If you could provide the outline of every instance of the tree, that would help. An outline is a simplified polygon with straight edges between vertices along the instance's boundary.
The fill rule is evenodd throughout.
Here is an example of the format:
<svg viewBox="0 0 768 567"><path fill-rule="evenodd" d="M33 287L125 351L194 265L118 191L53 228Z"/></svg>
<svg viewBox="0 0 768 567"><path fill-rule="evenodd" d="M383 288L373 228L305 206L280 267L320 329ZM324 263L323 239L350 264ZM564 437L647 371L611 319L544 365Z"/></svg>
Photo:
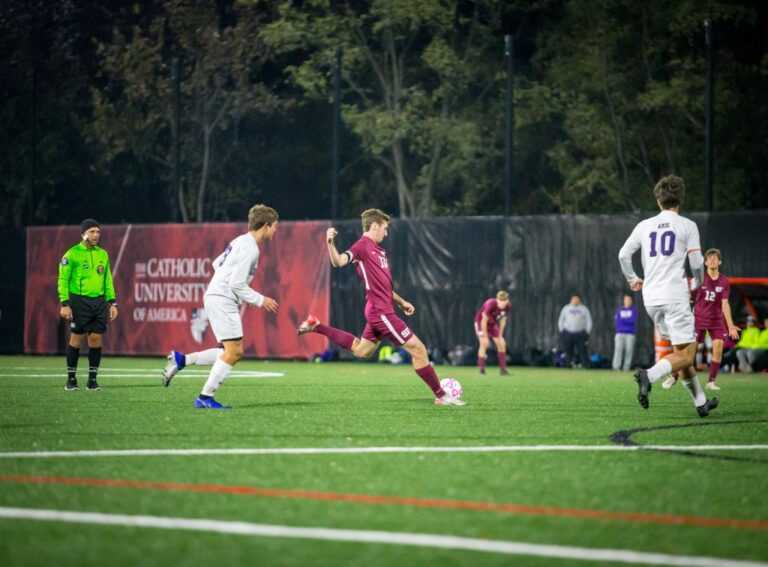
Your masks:
<svg viewBox="0 0 768 567"><path fill-rule="evenodd" d="M183 179L177 198L183 221L203 221L209 216L218 216L217 210L209 210L211 202L220 203L228 200L221 195L234 189L215 175L223 169L237 139L216 139L249 113L271 113L281 105L259 73L270 56L269 49L260 39L259 31L264 14L253 6L238 6L221 13L212 5L191 7L181 0L163 3L161 12L146 28L134 27L127 35L116 28L111 42L100 46L101 66L106 87L92 89L94 116L89 132L91 137L102 145L104 162L110 164L121 154L128 154L169 183L172 170L171 153L171 97L170 64L172 57L178 57L182 65L181 97L182 121L180 127ZM209 199L212 184L217 191L216 200ZM234 198L241 197L245 187L234 190Z"/></svg>
<svg viewBox="0 0 768 567"><path fill-rule="evenodd" d="M264 37L278 52L295 54L300 60L286 70L310 97L329 98L330 66L337 48L342 51L344 88L342 116L345 123L359 138L363 150L371 158L385 167L397 195L400 214L404 216L429 216L439 209L435 206L435 193L468 172L481 170L477 164L498 159L483 127L483 106L497 91L501 58L499 47L491 54L490 36L500 37L501 16L506 3L493 0L471 3L434 0L415 2L403 0L333 3L328 0L309 0L299 9L290 2L281 2L277 19L268 25ZM473 180L487 186L489 177Z"/></svg>

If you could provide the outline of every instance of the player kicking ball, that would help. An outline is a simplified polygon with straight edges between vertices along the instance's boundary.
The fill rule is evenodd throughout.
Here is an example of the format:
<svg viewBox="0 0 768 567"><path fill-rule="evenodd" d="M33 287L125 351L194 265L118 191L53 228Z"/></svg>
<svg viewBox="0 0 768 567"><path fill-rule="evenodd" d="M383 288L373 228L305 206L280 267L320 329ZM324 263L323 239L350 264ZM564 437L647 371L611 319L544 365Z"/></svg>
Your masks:
<svg viewBox="0 0 768 567"><path fill-rule="evenodd" d="M194 404L197 409L231 409L230 405L223 405L214 399L215 392L230 373L235 364L243 358L243 333L240 306L244 304L260 307L272 313L278 312L278 305L276 301L255 291L249 286L257 268L260 255L259 243L272 240L277 229L278 213L273 209L264 205L256 205L250 209L248 219L249 231L233 240L219 257L213 261L214 274L204 296L204 306L215 337L223 346L185 355L173 349L167 357L168 361L163 372L163 385L169 386L173 377L188 365L213 365L210 374Z"/></svg>
<svg viewBox="0 0 768 567"><path fill-rule="evenodd" d="M374 353L382 338L386 338L396 346L405 349L411 356L415 372L434 393L436 405L464 406L465 402L446 393L442 388L434 368L430 365L426 348L422 342L394 312L395 303L408 317L415 312L414 306L394 292L389 260L386 251L379 245L387 237L390 216L378 209L368 209L361 214L363 231L362 237L346 251L340 254L333 242L338 232L333 228L327 229L326 240L332 266L338 268L353 263L366 290L365 314L367 323L360 339L345 331L321 324L317 318L311 315L300 326L296 333L300 335L311 332L322 334L339 346L349 351L357 358L366 359Z"/></svg>
<svg viewBox="0 0 768 567"><path fill-rule="evenodd" d="M707 399L696 375L694 364L696 349L693 314L690 309L688 283L685 277L684 265L687 257L694 276L694 289L702 283L704 274L698 227L694 222L677 214L686 194L683 178L672 175L660 179L653 192L661 212L655 216L640 222L619 251L619 259L623 273L633 291L642 291L646 310L663 337L671 341L674 351L651 368L634 373L638 387L638 401L645 410L649 407L649 395L653 383L676 371L681 371L684 386L691 396L700 417L706 417L718 404L717 398ZM645 279L638 278L632 264L632 256L639 248L641 252Z"/></svg>

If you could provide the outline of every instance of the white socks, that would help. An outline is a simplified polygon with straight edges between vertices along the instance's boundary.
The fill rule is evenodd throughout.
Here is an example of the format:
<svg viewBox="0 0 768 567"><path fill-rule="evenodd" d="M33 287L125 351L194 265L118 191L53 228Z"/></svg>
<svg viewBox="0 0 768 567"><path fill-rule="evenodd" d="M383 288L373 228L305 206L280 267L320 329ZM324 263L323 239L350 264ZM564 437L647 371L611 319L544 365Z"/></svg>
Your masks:
<svg viewBox="0 0 768 567"><path fill-rule="evenodd" d="M707 402L706 396L698 380L697 374L690 380L685 379L682 381L683 385L690 395L693 400L696 407L699 407L703 405Z"/></svg>
<svg viewBox="0 0 768 567"><path fill-rule="evenodd" d="M185 354L186 365L213 365L219 358L223 354L224 350L220 348L213 348L194 353Z"/></svg>
<svg viewBox="0 0 768 567"><path fill-rule="evenodd" d="M220 359L214 363L208 378L200 394L213 397L215 392L221 384L227 377L233 368L233 367Z"/></svg>
<svg viewBox="0 0 768 567"><path fill-rule="evenodd" d="M652 384L672 372L672 367L670 362L665 358L664 358L659 361L652 367L647 370L648 379Z"/></svg>

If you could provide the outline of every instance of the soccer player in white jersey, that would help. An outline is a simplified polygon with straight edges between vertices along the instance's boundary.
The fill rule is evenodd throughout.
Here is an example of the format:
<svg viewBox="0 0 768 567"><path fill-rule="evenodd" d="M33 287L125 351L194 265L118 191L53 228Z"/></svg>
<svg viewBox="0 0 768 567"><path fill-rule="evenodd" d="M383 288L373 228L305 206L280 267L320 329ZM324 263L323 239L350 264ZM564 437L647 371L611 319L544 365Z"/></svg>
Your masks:
<svg viewBox="0 0 768 567"><path fill-rule="evenodd" d="M707 399L696 375L694 364L696 349L693 314L690 307L690 291L684 267L687 257L694 276L694 288L701 284L704 273L698 228L694 222L679 215L679 209L684 200L685 186L683 179L673 174L662 178L656 185L653 192L661 213L638 224L620 250L619 259L623 273L633 291L642 291L645 308L663 337L671 341L674 351L650 368L634 373L639 388L638 401L643 408L649 408L648 397L652 384L672 372L681 371L685 388L690 393L700 417L706 417L718 404L717 398ZM642 255L642 262L645 278L640 278L633 269L632 256L640 248Z"/></svg>
<svg viewBox="0 0 768 567"><path fill-rule="evenodd" d="M187 365L213 365L202 391L194 403L195 407L206 409L230 409L231 406L221 404L214 399L214 393L229 374L235 364L243 358L243 333L240 306L244 304L260 307L272 313L278 312L278 305L276 301L255 291L249 286L257 269L260 253L259 244L272 239L277 229L278 214L273 208L259 204L250 209L248 219L249 232L234 239L213 262L215 272L204 296L204 307L216 339L223 345L223 349L215 348L185 355L173 349L169 354L163 373L165 387L169 386L172 378Z"/></svg>

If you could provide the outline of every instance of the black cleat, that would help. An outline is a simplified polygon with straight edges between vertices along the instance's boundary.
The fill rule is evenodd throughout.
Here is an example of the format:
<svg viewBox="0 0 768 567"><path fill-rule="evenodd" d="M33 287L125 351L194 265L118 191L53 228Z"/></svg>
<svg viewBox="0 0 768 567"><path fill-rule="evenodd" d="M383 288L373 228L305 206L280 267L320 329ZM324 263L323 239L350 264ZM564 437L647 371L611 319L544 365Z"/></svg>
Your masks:
<svg viewBox="0 0 768 567"><path fill-rule="evenodd" d="M711 398L706 403L696 408L699 416L703 418L709 415L710 411L718 407L719 403L718 399L715 397Z"/></svg>
<svg viewBox="0 0 768 567"><path fill-rule="evenodd" d="M86 389L89 391L94 391L101 390L101 388L97 382L96 380L89 380L87 384Z"/></svg>
<svg viewBox="0 0 768 567"><path fill-rule="evenodd" d="M71 391L78 390L78 385L76 380L70 380L68 379L65 386L65 391Z"/></svg>
<svg viewBox="0 0 768 567"><path fill-rule="evenodd" d="M649 403L648 395L651 391L652 387L647 374L647 370L638 370L634 375L635 380L638 384L639 389L637 398L640 404L644 409L648 409Z"/></svg>
<svg viewBox="0 0 768 567"><path fill-rule="evenodd" d="M499 374L501 375L499 376L508 376L511 374L507 371L509 370L501 370Z"/></svg>

